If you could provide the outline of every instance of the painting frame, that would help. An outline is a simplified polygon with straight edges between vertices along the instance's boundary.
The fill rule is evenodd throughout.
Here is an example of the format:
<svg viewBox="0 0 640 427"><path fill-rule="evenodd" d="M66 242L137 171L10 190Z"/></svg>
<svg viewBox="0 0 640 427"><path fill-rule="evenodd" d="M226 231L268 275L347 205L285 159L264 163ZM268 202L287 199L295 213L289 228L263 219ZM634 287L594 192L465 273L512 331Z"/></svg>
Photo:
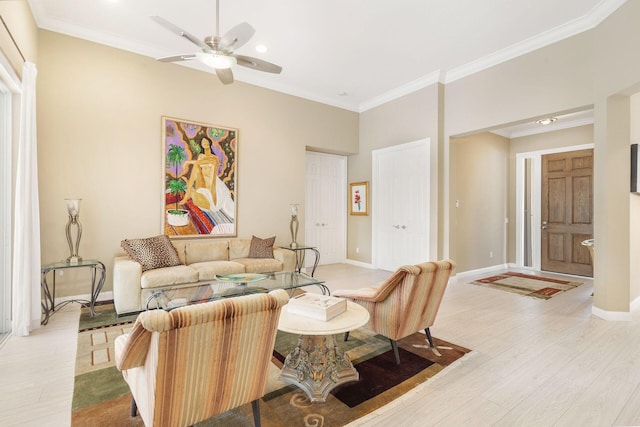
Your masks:
<svg viewBox="0 0 640 427"><path fill-rule="evenodd" d="M350 183L350 197L349 195L350 203L350 215L363 216L367 216L369 213L369 181L363 182Z"/></svg>
<svg viewBox="0 0 640 427"><path fill-rule="evenodd" d="M166 116L162 116L162 198L162 233L172 238L229 237L237 237L238 163L238 129Z"/></svg>

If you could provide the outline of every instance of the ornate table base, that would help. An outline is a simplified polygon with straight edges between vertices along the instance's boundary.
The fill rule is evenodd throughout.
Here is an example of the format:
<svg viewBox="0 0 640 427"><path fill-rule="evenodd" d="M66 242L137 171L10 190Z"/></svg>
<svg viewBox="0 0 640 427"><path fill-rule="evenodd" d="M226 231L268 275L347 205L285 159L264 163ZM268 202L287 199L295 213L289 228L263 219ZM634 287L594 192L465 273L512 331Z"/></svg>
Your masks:
<svg viewBox="0 0 640 427"><path fill-rule="evenodd" d="M325 402L330 391L337 386L344 383L359 380L359 375L346 353L337 346L334 335L311 336L301 335L298 341L298 345L286 358L279 380L288 383L297 385L307 394L312 402Z"/></svg>

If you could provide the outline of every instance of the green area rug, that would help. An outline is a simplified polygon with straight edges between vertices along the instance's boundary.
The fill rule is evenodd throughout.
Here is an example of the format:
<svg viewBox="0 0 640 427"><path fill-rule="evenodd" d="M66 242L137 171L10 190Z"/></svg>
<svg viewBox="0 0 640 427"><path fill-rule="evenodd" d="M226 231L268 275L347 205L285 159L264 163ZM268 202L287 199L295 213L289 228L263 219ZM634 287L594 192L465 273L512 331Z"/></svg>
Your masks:
<svg viewBox="0 0 640 427"><path fill-rule="evenodd" d="M582 285L582 282L574 282L563 280L512 272L508 272L497 275L491 276L471 282L471 284L482 286L545 300L549 299L559 294Z"/></svg>
<svg viewBox="0 0 640 427"><path fill-rule="evenodd" d="M424 334L415 334L398 342L402 364L397 367L388 339L362 328L351 333L348 342L344 343L341 336L337 338L338 344L347 351L360 375L360 380L342 385L333 390L325 403L311 403L304 392L294 386L280 382L277 378L286 354L295 347L299 336L278 332L266 393L260 403L262 425L266 427L275 426L342 426L363 416L392 401L435 375L468 353L468 349L434 338L442 356L438 357L427 347ZM140 417L129 417L131 397L130 391L121 374L115 367L113 344L116 337L129 331L136 316L120 318L114 315L112 305L99 306L100 316L91 318L84 308L80 319L72 416L72 426L144 426ZM253 426L252 405L248 404L197 425L201 427L212 426Z"/></svg>

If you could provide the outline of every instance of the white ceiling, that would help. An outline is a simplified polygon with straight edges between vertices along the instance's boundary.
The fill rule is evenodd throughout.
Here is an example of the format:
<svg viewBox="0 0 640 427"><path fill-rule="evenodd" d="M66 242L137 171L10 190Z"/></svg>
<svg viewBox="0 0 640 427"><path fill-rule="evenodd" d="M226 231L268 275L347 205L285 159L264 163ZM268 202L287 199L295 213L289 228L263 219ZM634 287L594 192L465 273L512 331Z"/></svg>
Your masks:
<svg viewBox="0 0 640 427"><path fill-rule="evenodd" d="M246 21L256 29L255 36L236 53L257 57L282 66L284 71L277 76L236 66L234 73L237 80L355 111L363 111L438 81L447 83L557 41L593 28L627 0L304 0L220 0L220 30L222 34L237 24ZM171 33L150 19L151 15L159 15L194 35L203 38L215 32L215 0L29 0L38 26L43 28L156 58L199 51L197 47ZM270 49L264 54L256 52L255 46L262 43ZM202 67L195 61L182 63L197 68Z"/></svg>

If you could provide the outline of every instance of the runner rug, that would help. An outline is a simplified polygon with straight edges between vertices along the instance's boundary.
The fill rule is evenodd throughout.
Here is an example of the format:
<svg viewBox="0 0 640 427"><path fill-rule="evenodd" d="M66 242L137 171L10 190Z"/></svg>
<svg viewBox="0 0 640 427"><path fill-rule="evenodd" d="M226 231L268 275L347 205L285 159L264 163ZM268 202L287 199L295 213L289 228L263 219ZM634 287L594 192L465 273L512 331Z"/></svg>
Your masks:
<svg viewBox="0 0 640 427"><path fill-rule="evenodd" d="M497 289L540 299L546 300L566 291L573 289L582 284L582 282L575 282L512 272L508 272L488 277L471 282L471 284Z"/></svg>
<svg viewBox="0 0 640 427"><path fill-rule="evenodd" d="M286 354L295 347L298 337L290 334L278 332L266 394L260 402L262 426L308 426L325 427L342 426L367 414L392 401L418 385L425 382L471 351L448 342L434 338L442 356L438 357L427 347L424 334L415 334L398 342L402 365L397 366L388 339L362 328L351 333L348 342L337 336L338 345L347 351L360 375L360 380L342 385L333 390L325 403L311 403L304 392L292 385L279 382L277 378ZM114 316L112 305L104 305L97 308L103 315L91 319L84 307L80 320L72 415L72 426L144 426L140 417L129 417L131 398L129 388L114 365L113 341L118 336L129 331L136 316L121 319ZM253 426L252 405L248 404L198 424L199 427L218 426Z"/></svg>

